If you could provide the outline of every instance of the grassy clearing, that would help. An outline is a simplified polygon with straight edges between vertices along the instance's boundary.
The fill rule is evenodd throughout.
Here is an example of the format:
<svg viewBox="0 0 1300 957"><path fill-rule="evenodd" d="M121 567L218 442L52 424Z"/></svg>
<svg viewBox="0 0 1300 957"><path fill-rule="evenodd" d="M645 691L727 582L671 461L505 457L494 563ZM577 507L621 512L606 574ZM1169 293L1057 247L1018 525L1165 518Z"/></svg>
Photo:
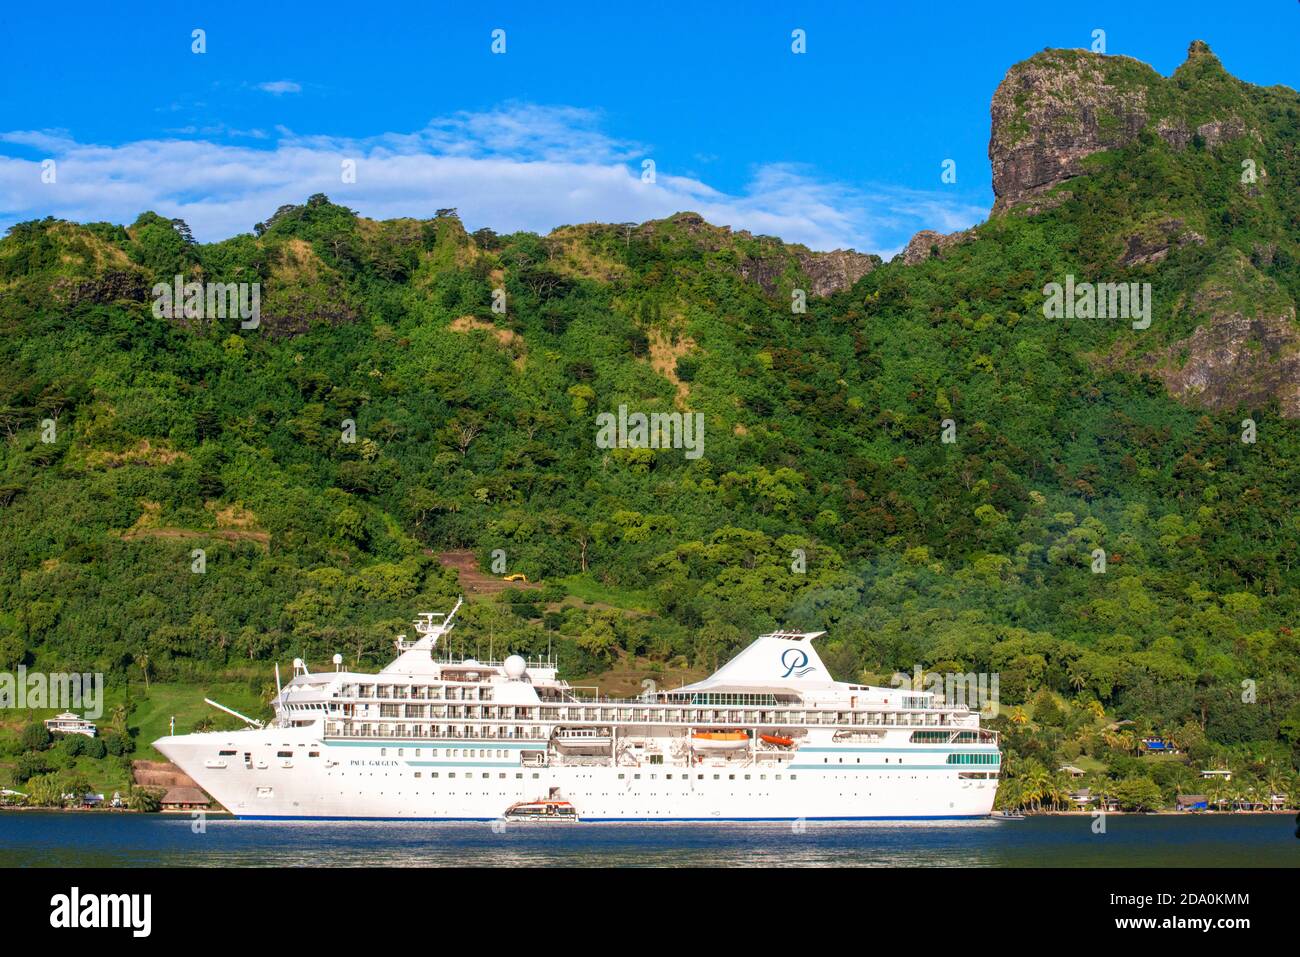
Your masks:
<svg viewBox="0 0 1300 957"><path fill-rule="evenodd" d="M560 579L556 582L564 587L568 594L587 603L625 610L648 612L653 608L654 602L649 592L639 590L606 585L595 580L589 575L575 575Z"/></svg>

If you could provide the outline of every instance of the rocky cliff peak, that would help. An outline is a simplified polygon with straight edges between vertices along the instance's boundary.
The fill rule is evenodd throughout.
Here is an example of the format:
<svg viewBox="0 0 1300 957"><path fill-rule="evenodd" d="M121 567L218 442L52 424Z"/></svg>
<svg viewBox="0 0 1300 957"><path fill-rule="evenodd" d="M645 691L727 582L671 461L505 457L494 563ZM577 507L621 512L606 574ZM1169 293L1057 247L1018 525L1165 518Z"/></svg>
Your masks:
<svg viewBox="0 0 1300 957"><path fill-rule="evenodd" d="M1149 129L1178 150L1197 143L1211 149L1249 133L1254 117L1245 84L1229 75L1204 41L1196 40L1189 47L1187 59L1169 79L1135 59L1076 50L1046 50L1012 67L995 92L992 102L989 154L992 165L996 214L1025 205L1032 211L1047 208L1064 198L1061 191L1048 196L1054 188L1083 172L1083 159L1099 151L1125 147Z"/></svg>

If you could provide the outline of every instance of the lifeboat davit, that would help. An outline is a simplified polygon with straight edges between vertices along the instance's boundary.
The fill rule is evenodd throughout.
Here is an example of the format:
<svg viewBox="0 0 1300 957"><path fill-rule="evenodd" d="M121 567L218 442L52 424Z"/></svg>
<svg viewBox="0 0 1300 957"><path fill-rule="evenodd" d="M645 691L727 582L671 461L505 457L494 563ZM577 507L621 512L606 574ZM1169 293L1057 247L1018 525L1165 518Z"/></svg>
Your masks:
<svg viewBox="0 0 1300 957"><path fill-rule="evenodd" d="M692 745L694 749L702 751L727 751L744 749L748 746L750 738L745 731L697 731L692 736Z"/></svg>
<svg viewBox="0 0 1300 957"><path fill-rule="evenodd" d="M790 737L780 735L766 734L760 734L760 740L770 744L782 747L790 747L794 744L794 740Z"/></svg>

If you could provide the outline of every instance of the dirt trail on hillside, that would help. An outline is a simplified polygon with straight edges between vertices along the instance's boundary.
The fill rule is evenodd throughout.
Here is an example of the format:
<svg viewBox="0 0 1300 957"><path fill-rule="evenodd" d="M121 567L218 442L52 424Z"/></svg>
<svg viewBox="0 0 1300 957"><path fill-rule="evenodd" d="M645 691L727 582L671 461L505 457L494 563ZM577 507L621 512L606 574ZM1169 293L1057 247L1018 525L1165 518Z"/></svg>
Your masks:
<svg viewBox="0 0 1300 957"><path fill-rule="evenodd" d="M496 594L508 588L527 590L542 588L539 583L507 582L501 578L479 571L474 553L469 550L452 550L438 553L428 550L428 554L435 555L443 566L457 569L460 584L467 596Z"/></svg>

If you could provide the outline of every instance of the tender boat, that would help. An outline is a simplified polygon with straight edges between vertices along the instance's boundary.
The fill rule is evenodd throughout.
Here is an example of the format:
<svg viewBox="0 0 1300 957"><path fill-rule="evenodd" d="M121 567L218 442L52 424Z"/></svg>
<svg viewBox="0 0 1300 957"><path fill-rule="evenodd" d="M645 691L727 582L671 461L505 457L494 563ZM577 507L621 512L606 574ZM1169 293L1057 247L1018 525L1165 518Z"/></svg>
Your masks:
<svg viewBox="0 0 1300 957"><path fill-rule="evenodd" d="M793 738L787 736L771 734L760 734L760 740L770 744L782 747L789 747L793 746L794 742Z"/></svg>
<svg viewBox="0 0 1300 957"><path fill-rule="evenodd" d="M587 751L608 749L612 742L612 736L606 729L598 728L563 728L557 730L553 737L557 747L567 751Z"/></svg>
<svg viewBox="0 0 1300 957"><path fill-rule="evenodd" d="M579 819L576 809L568 801L552 800L540 800L529 802L518 802L510 806L502 817L505 821L560 823L565 822L576 823Z"/></svg>

